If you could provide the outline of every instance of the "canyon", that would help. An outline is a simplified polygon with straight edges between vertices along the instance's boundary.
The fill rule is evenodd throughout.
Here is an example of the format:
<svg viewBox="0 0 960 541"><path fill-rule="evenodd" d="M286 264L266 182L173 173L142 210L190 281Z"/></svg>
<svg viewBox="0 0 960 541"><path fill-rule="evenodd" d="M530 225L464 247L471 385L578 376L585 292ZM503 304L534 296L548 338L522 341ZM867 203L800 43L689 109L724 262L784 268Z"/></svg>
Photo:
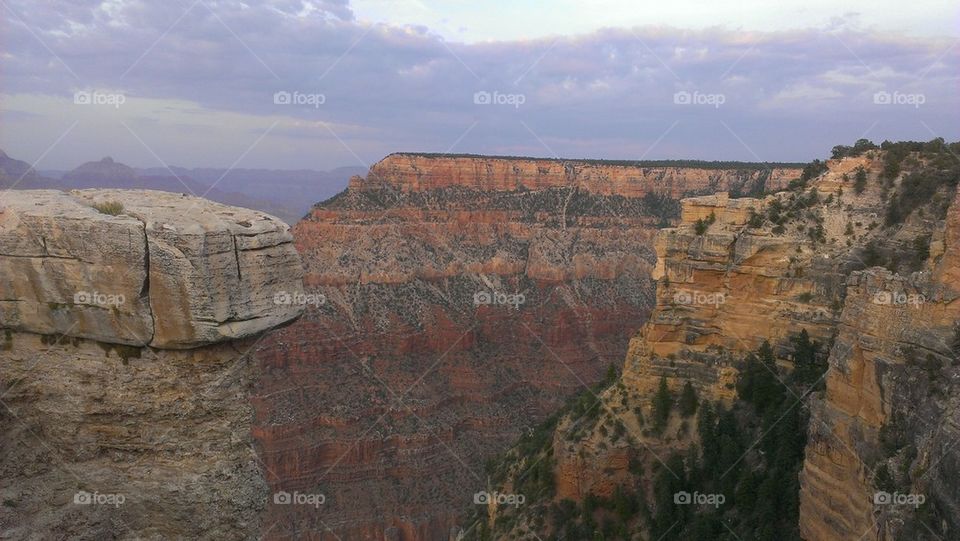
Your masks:
<svg viewBox="0 0 960 541"><path fill-rule="evenodd" d="M700 401L736 408L744 355L770 343L783 390L799 353L796 338L801 332L822 348L827 371L792 403L810 418L806 448L796 484L799 495L797 539L849 539L952 538L956 533L956 385L958 320L955 286L958 224L956 161L935 140L923 150L892 158L895 147L827 161L821 173L805 186L760 198L731 199L725 193L684 199L680 225L660 230L655 241L657 302L650 319L630 342L621 376L601 390L588 392L523 445L525 452L509 451L495 468L495 487L501 494L528 490L527 507L515 509L497 505L476 509L464 526L469 538L556 536L563 525L544 517L571 516L580 505L602 510L604 501L623 501L623 490L636 490L641 507L656 499L654 478L669 477L678 454L697 453L699 412L688 417L671 413L659 431L652 428L660 385L677 397L689 385ZM657 524L636 514L625 526L648 532ZM763 463L754 447L766 431L735 462ZM590 515L610 517L601 511L584 511L581 535L590 535ZM926 505L915 507L897 501L920 495ZM907 199L915 206L903 216L893 211ZM663 534L678 539L690 534L681 527Z"/></svg>
<svg viewBox="0 0 960 541"><path fill-rule="evenodd" d="M653 304L653 238L657 227L676 218L676 196L723 189L762 190L766 182L779 186L801 175L799 168L746 164L725 169L713 164L678 166L464 156L393 154L372 166L366 178L352 177L347 191L319 205L292 230L306 266L305 286L318 299L298 322L269 336L256 354L263 370L254 400L258 420L253 433L262 447L268 483L275 490L324 493L328 502L318 510L272 505L267 513L268 537L321 536L329 530L346 539L443 539L456 534L461 511L486 484L484 464L580 390L600 380L610 364L621 364L629 336L642 325Z"/></svg>
<svg viewBox="0 0 960 541"><path fill-rule="evenodd" d="M400 153L389 155L291 227L270 215L178 194L143 190L4 191L0 203L0 420L5 437L0 446L0 534L10 538L218 538L408 540L558 536L561 510L622 499L624 487L636 487L641 502L657 502L656 480L704 441L696 427L705 413L670 413L656 430L656 396L694 393L699 402L751 419L740 407L745 354L770 346L773 372L804 423L803 457L794 474L797 539L949 538L957 532L958 408L960 209L955 160L936 142L886 146L810 165L707 162L616 162ZM793 386L801 353L800 333L811 340L824 367L815 379ZM646 503L623 522L642 538L654 526ZM764 463L763 448L748 443L740 460L750 468ZM523 505L501 506L484 494L525 494ZM897 497L923 495L924 506L897 505ZM667 538L693 535L681 526Z"/></svg>

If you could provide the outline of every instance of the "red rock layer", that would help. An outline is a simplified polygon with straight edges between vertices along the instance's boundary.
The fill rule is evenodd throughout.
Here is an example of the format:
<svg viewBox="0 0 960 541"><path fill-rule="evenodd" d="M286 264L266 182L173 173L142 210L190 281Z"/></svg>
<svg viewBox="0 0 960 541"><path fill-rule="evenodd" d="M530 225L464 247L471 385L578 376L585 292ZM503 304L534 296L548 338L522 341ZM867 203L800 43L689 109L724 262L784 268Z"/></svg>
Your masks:
<svg viewBox="0 0 960 541"><path fill-rule="evenodd" d="M381 205L354 188L319 208L294 228L295 239L306 265L307 291L324 295L325 303L263 341L255 354L262 373L253 404L257 413L254 432L271 490L323 494L327 501L319 506L271 504L263 524L266 539L333 539L330 529L343 539L407 540L447 539L476 492L486 489L484 461L509 447L524 429L535 425L571 395L599 380L608 366L621 362L630 335L641 326L652 305L652 226L649 218L611 214L598 203L596 212L531 203L528 210L493 208L477 192L448 194L441 204L406 199ZM522 294L524 303L475 305L475 293Z"/></svg>
<svg viewBox="0 0 960 541"><path fill-rule="evenodd" d="M389 183L405 191L422 191L453 186L467 187L480 190L514 190L522 188L536 190L556 187L577 186L592 193L640 198L651 191L677 198L694 193L729 190L767 175L766 190L784 189L789 181L800 176L800 167L774 167L770 169L756 169L648 166L577 160L563 160L469 156L444 156L397 153L388 156L372 166L365 182L357 176L351 183L351 187L360 188L373 184L378 180Z"/></svg>

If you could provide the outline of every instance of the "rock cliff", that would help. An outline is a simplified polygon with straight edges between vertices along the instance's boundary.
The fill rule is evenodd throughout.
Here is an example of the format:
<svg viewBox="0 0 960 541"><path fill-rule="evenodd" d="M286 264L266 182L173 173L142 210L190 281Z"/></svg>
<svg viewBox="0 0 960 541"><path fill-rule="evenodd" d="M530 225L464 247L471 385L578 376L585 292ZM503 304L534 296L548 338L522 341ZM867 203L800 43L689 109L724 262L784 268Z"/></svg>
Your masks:
<svg viewBox="0 0 960 541"><path fill-rule="evenodd" d="M938 229L927 265L922 271L903 277L883 269L872 269L851 275L838 334L830 355L825 395L812 403L811 439L801 477L801 531L806 539L948 539L960 536L960 486L957 482L960 454L954 446L960 437L960 389L956 383L960 373L960 306L957 276L960 259L960 195L959 191L942 229ZM919 507L896 500L896 494L919 501Z"/></svg>
<svg viewBox="0 0 960 541"><path fill-rule="evenodd" d="M253 411L248 397L255 372L249 353L268 330L297 317L303 307L275 302L275 295L301 291L302 268L286 225L271 216L176 194L146 191L86 190L77 192L21 191L0 194L0 389L0 423L4 436L0 446L0 537L22 539L186 538L233 539L257 537L268 495L250 433Z"/></svg>
<svg viewBox="0 0 960 541"><path fill-rule="evenodd" d="M654 472L663 472L670 457L697 449L699 413L686 418L671 413L661 430L650 429L661 380L675 398L688 383L699 400L736 408L743 355L769 340L780 380L789 377L799 350L791 337L803 332L816 343L831 345L828 370L794 404L810 414L808 446L799 481L799 534L810 540L929 538L956 536L956 440L955 371L959 339L955 286L960 214L956 203L945 213L956 192L959 167L939 140L924 145L911 143L828 161L816 177L768 197L732 199L723 194L684 199L679 226L661 230L656 237L656 305L649 320L630 342L621 378L595 395L587 393L567 408L536 445L523 439L497 467L496 489L505 492L526 488L549 496L518 510L502 507L463 525L479 538L530 535L559 535L562 525L579 524L580 533L592 531L603 513L577 520L577 505L571 510L561 505L567 499L591 509L622 496L621 489L636 490L641 501L654 502ZM874 503L876 491L906 496L925 495L927 507ZM651 532L659 509L642 504L629 527ZM747 462L764 461L744 443ZM680 538L691 533L681 525L669 535ZM549 482L537 464L549 464ZM812 392L825 380L825 393Z"/></svg>
<svg viewBox="0 0 960 541"><path fill-rule="evenodd" d="M185 348L249 336L295 317L298 307L274 303L273 292L299 289L300 264L287 226L267 215L166 192L110 190L83 190L68 192L46 191L10 191L3 194L3 211L0 215L0 319L7 328L43 334L63 334L112 343L163 348ZM100 212L95 205L116 204L117 212Z"/></svg>
<svg viewBox="0 0 960 541"><path fill-rule="evenodd" d="M653 304L653 237L657 226L677 220L679 208L671 196L732 185L745 190L761 189L764 182L783 183L799 175L799 169L774 169L772 175L757 163L723 169L717 166L653 167L572 161L394 154L372 166L367 178L353 177L347 191L319 205L292 230L307 269L305 279L312 301L303 319L268 338L258 357L264 373L254 402L259 416L255 434L262 446L269 484L276 490L325 493L328 502L318 509L275 505L268 512L269 537L323 533L328 528L346 539L444 539L460 521L460 512L486 484L483 463L585 386L598 382L610 364L620 364L630 334L643 323Z"/></svg>
<svg viewBox="0 0 960 541"><path fill-rule="evenodd" d="M712 193L718 191L762 192L784 189L790 181L801 176L801 167L797 164L769 164L726 162L645 162L549 159L462 155L394 153L373 165L367 178L354 177L351 187L355 189L376 189L380 180L402 191L423 191L454 186L486 191L542 190L549 188L565 188L573 186L593 194L641 197L651 192L677 199L694 193Z"/></svg>
<svg viewBox="0 0 960 541"><path fill-rule="evenodd" d="M277 505L268 512L268 523L277 525L268 538L332 530L345 539L446 539L462 508L484 484L483 463L581 387L581 381L593 382L622 355L627 331L641 324L652 303L652 237L657 217L638 198L603 198L570 187L536 191L489 192L456 186L421 193L354 188L318 206L293 231L307 266L305 282L315 301L301 320L271 337L258 355L264 373L255 399L258 415L256 431L271 486L276 490L324 493L328 502L318 510Z"/></svg>

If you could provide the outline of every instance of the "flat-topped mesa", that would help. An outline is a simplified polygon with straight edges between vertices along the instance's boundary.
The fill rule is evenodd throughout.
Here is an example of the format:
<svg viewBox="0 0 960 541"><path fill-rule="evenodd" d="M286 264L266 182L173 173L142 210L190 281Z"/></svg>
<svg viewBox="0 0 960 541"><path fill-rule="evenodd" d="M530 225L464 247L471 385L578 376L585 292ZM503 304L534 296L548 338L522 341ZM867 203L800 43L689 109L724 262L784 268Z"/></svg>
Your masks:
<svg viewBox="0 0 960 541"><path fill-rule="evenodd" d="M0 327L33 333L87 338L107 343L177 349L190 348L253 335L297 317L304 307L281 302L302 289L302 266L286 224L264 213L228 206L185 195L145 190L81 190L77 191L27 190L5 192L0 200Z"/></svg>
<svg viewBox="0 0 960 541"><path fill-rule="evenodd" d="M384 183L402 191L417 192L456 186L484 191L540 190L550 188L575 186L590 193L639 197L652 193L677 198L692 194L722 190L747 192L783 190L790 181L800 176L802 168L796 164L774 164L727 162L645 162L553 159L471 155L396 153L388 156L372 166L366 179L356 177L350 180L350 189L380 189Z"/></svg>

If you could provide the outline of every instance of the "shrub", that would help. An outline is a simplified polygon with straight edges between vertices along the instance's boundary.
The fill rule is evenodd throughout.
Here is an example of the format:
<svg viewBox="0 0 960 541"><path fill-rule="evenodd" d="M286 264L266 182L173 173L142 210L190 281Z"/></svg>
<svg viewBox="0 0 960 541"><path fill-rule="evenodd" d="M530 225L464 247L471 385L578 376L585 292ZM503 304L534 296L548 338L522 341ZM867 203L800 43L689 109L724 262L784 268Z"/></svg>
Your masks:
<svg viewBox="0 0 960 541"><path fill-rule="evenodd" d="M716 217L713 211L706 219L698 218L694 225L695 231L697 235L701 235L705 234L709 227L711 225L716 221Z"/></svg>
<svg viewBox="0 0 960 541"><path fill-rule="evenodd" d="M866 186L867 176L865 169L861 166L856 169L855 177L854 190L857 195L862 194L865 190Z"/></svg>
<svg viewBox="0 0 960 541"><path fill-rule="evenodd" d="M122 214L124 210L122 203L115 201L107 201L103 202L95 203L91 206L101 213L113 216L116 216Z"/></svg>

